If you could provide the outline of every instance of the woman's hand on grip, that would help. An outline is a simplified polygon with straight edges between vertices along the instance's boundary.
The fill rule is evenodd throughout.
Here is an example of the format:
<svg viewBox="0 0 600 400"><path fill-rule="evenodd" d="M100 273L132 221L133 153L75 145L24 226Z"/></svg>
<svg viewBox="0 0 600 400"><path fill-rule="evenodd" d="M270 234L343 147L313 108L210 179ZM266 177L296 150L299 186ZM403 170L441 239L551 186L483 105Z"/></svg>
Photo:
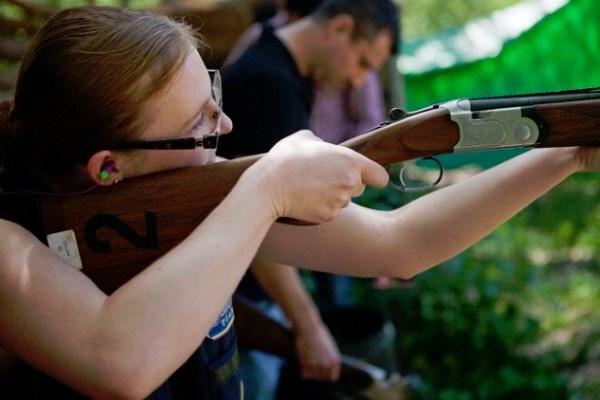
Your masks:
<svg viewBox="0 0 600 400"><path fill-rule="evenodd" d="M309 131L305 130L291 135L277 143L257 164L261 171L260 175L263 183L272 196L272 205L276 217L290 217L314 223L327 222L333 220L352 198L361 195L366 185L381 187L387 185L388 175L384 168L375 162L347 148L323 142Z"/></svg>

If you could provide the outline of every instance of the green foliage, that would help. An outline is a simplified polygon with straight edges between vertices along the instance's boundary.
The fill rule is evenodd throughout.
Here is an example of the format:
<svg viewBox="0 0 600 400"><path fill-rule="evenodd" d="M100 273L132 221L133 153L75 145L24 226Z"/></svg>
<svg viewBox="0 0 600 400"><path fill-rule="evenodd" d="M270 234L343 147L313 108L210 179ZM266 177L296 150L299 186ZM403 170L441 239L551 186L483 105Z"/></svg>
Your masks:
<svg viewBox="0 0 600 400"><path fill-rule="evenodd" d="M476 18L490 15L494 11L500 9L522 2L522 0L485 0L487 1L473 0L450 1L448 0L402 0L397 2L401 4L403 15L403 37L409 40L422 37L426 35L442 29L454 27Z"/></svg>
<svg viewBox="0 0 600 400"><path fill-rule="evenodd" d="M600 187L593 175L582 174L571 178L528 207L484 240L451 260L424 273L397 288L380 291L372 289L366 281L357 282L357 301L378 305L394 320L397 330L397 349L402 369L418 377L415 399L566 399L591 398L600 388L600 381L596 375L600 333L600 283L597 278L600 262L595 250L599 227ZM390 190L368 190L359 202L384 209L397 207L413 199Z"/></svg>

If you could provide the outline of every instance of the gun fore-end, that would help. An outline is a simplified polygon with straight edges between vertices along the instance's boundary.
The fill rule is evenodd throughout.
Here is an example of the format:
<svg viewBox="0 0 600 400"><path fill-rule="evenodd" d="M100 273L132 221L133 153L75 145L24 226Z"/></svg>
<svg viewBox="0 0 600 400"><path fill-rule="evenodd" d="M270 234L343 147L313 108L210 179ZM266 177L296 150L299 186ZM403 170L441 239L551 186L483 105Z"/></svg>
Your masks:
<svg viewBox="0 0 600 400"><path fill-rule="evenodd" d="M537 105L533 107L535 114L544 122L545 135L540 143L537 147L569 147L574 146L595 147L600 146L600 99L576 101L562 104L545 104Z"/></svg>
<svg viewBox="0 0 600 400"><path fill-rule="evenodd" d="M450 114L447 109L437 107L426 111L413 114L398 121L387 124L342 143L342 145L350 148L375 161L384 166L399 162L446 153L452 153L460 138L457 124L450 119Z"/></svg>

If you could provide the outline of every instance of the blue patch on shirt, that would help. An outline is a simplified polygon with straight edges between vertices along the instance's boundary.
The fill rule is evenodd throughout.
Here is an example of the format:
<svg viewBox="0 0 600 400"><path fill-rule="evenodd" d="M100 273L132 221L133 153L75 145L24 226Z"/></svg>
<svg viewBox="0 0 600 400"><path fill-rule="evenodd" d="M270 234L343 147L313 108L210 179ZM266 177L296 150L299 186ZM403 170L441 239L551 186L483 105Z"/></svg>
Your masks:
<svg viewBox="0 0 600 400"><path fill-rule="evenodd" d="M234 312L231 299L230 298L219 316L209 331L207 335L208 339L217 340L227 333L233 325L234 319Z"/></svg>

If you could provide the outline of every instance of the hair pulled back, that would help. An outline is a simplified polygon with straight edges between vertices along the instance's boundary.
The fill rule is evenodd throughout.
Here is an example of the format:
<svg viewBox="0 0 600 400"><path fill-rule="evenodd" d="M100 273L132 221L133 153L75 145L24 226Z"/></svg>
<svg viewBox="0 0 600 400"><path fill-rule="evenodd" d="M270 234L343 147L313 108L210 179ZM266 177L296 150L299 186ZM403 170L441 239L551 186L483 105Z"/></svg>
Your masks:
<svg viewBox="0 0 600 400"><path fill-rule="evenodd" d="M179 69L191 49L201 44L187 25L147 11L108 7L85 6L64 10L54 15L35 36L23 59L16 86L14 102L8 101L0 104L0 161L7 168L26 168L38 177L47 179L71 173L75 166L85 164L90 156L99 150L110 149L115 143L139 137L141 133L141 109L150 97L165 87Z"/></svg>

